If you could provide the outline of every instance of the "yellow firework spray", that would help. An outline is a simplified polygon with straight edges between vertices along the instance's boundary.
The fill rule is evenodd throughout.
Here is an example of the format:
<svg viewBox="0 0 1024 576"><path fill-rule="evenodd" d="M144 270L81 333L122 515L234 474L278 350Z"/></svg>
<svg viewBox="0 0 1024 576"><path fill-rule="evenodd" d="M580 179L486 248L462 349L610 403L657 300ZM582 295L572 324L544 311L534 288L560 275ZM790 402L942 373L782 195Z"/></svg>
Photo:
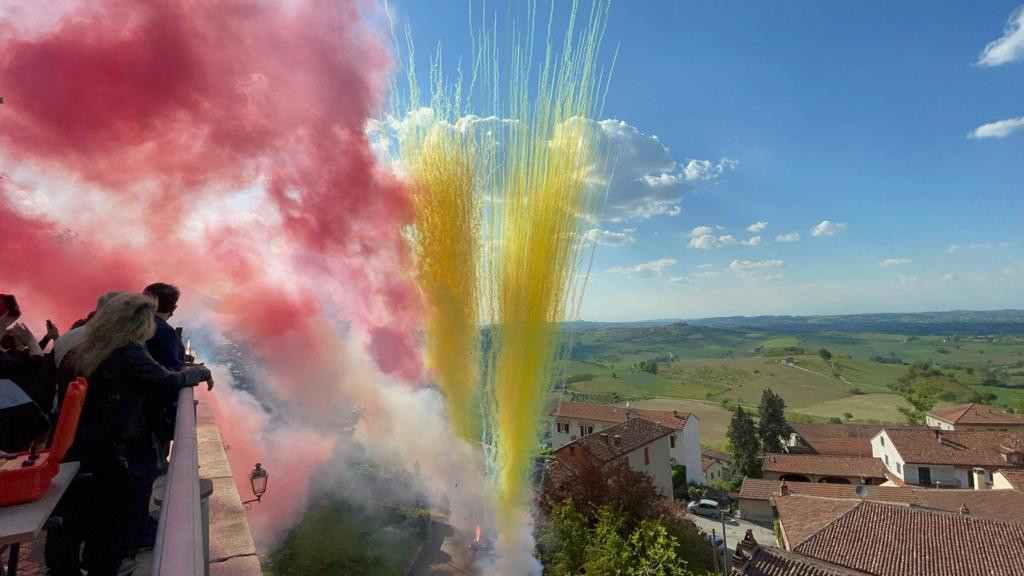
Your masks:
<svg viewBox="0 0 1024 576"><path fill-rule="evenodd" d="M446 397L450 420L457 434L468 440L480 440L480 417L476 399L479 358L479 312L478 287L480 206L474 176L479 161L475 157L475 136L457 128L451 121L457 114L461 83L457 84L454 95L449 97L443 86L440 55L432 68L432 100L430 109L420 109L414 104L418 98L413 61L409 66L409 79L413 104L412 124L400 137L400 150L412 184L412 195L416 212L411 241L417 264L417 280L425 302L426 355L428 366Z"/></svg>
<svg viewBox="0 0 1024 576"><path fill-rule="evenodd" d="M499 121L482 132L457 123L464 114L461 78L452 90L446 89L438 55L432 68L432 100L430 108L419 109L411 41L409 45L410 105L405 116L411 125L399 138L401 155L413 186L417 216L411 238L417 259L419 284L427 305L426 331L428 361L446 395L453 425L466 439L482 439L494 485L499 552L506 558L531 558L529 489L530 473L541 430L541 413L549 394L558 357L559 323L575 316L585 277L575 281L585 259L583 226L596 201L593 186L603 180L605 157L594 132L601 78L595 65L607 15L607 3L596 0L587 18L578 18L578 2L573 2L564 38L556 48L548 24L543 57L534 62L536 4L528 1L527 27L511 33L511 49L503 59L499 53L497 37L484 26L474 38L476 52L469 94ZM479 377L480 321L487 323L485 376ZM505 574L526 574L523 564L514 562L498 567ZM485 229L486 247L480 242L481 228ZM486 211L476 199L488 198ZM549 18L554 21L554 1Z"/></svg>
<svg viewBox="0 0 1024 576"><path fill-rule="evenodd" d="M604 29L605 5L596 2L588 20L580 27L574 2L560 55L553 50L548 27L547 49L535 82L531 77L532 17L524 45L513 49L508 96L508 115L516 124L499 162L494 187L499 213L489 229L494 261L490 270L493 335L488 374L493 395L492 430L495 453L499 547L506 553L520 552L533 541L517 542L529 507L529 476L537 446L544 404L550 392L557 353L559 323L575 312L573 298L574 279L583 259L583 217L593 209L595 175L603 157L596 140L594 117L599 82L596 72L596 53Z"/></svg>

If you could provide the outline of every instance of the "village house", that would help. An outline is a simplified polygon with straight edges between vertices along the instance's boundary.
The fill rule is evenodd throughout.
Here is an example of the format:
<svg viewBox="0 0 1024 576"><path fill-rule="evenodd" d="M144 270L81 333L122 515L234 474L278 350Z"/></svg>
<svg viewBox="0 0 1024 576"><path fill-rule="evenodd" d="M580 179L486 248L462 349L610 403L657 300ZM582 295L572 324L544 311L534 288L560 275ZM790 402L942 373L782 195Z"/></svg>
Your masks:
<svg viewBox="0 0 1024 576"><path fill-rule="evenodd" d="M872 440L872 452L875 457L880 458L895 481L926 486L970 488L984 489L993 487L995 473L1001 469L1024 468L1024 434L982 431L946 431L935 428L892 427L883 429Z"/></svg>
<svg viewBox="0 0 1024 576"><path fill-rule="evenodd" d="M974 430L1006 432L1024 432L1024 420L1008 413L979 403L969 403L938 409L934 409L926 413L926 425L943 430L968 431Z"/></svg>
<svg viewBox="0 0 1024 576"><path fill-rule="evenodd" d="M554 450L555 457L568 468L573 471L579 470L588 462L597 464L603 467L623 459L634 470L646 473L652 478L655 487L662 496L669 499L673 498L669 437L676 432L673 428L637 417L624 422L576 439Z"/></svg>
<svg viewBox="0 0 1024 576"><path fill-rule="evenodd" d="M809 496L839 500L862 500L958 513L965 505L974 517L1007 522L1024 523L1024 491L1010 490L938 489L909 486L848 485L793 482L745 478L739 493L739 508L741 517L745 520L763 523L770 522L776 515L772 502L774 497L783 494Z"/></svg>
<svg viewBox="0 0 1024 576"><path fill-rule="evenodd" d="M998 490L1013 490L1024 491L1024 469L1002 469L993 473L993 483L992 488Z"/></svg>
<svg viewBox="0 0 1024 576"><path fill-rule="evenodd" d="M1016 553L1024 548L1024 524L976 518L968 506L962 505L957 512L927 510L917 507L858 500L841 500L789 494L773 497L778 512L780 545L788 551L810 560L874 576L975 576L979 574L1002 575L1024 574L1024 555ZM796 572L802 574L847 574L843 572ZM761 574L792 574L785 570ZM744 575L758 572L739 572Z"/></svg>
<svg viewBox="0 0 1024 576"><path fill-rule="evenodd" d="M727 453L710 449L703 449L701 456L701 465L704 477L704 484L710 486L714 481L726 480L731 476L730 463L731 459Z"/></svg>
<svg viewBox="0 0 1024 576"><path fill-rule="evenodd" d="M617 406L563 401L550 412L554 424L551 434L551 446L557 448L588 435L603 432L608 428L634 418L642 418L665 426L673 430L667 440L669 447L669 457L675 465L686 466L686 482L700 484L705 482L701 462L701 442L699 424L699 418L694 414L675 411L657 411Z"/></svg>
<svg viewBox="0 0 1024 576"><path fill-rule="evenodd" d="M748 521L770 524L775 515L771 497L782 494L782 485L786 486L787 493L838 499L858 500L863 499L874 501L910 505L916 501L914 489L909 487L894 487L875 485L834 484L786 481L750 478L744 478L739 494L739 505L740 517Z"/></svg>
<svg viewBox="0 0 1024 576"><path fill-rule="evenodd" d="M806 453L823 455L857 457L870 457L872 453L871 444L871 439L881 430L881 426L873 425L849 424L812 424L793 423L789 426L793 430L786 440L783 447L786 452L795 454Z"/></svg>
<svg viewBox="0 0 1024 576"><path fill-rule="evenodd" d="M866 458L801 454L784 454L770 453L765 455L762 469L764 478L771 480L782 480L798 482L814 482L844 484L881 484L886 482L885 468L879 458Z"/></svg>

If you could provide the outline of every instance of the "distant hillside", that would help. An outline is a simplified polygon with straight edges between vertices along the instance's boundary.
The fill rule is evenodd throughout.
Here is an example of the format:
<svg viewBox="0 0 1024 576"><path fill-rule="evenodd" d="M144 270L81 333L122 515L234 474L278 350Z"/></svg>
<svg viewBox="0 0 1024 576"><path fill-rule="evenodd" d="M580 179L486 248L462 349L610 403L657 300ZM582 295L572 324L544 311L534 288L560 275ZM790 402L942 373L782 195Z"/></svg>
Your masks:
<svg viewBox="0 0 1024 576"><path fill-rule="evenodd" d="M1024 334L1024 310L997 310L993 311L959 311L908 313L887 313L820 316L762 316L750 317L736 316L685 320L691 325L728 329L769 331L778 333L845 332L871 332L916 335L979 335ZM618 324L586 322L575 323L577 329L607 328L615 326L632 328L664 326L681 320L653 320Z"/></svg>

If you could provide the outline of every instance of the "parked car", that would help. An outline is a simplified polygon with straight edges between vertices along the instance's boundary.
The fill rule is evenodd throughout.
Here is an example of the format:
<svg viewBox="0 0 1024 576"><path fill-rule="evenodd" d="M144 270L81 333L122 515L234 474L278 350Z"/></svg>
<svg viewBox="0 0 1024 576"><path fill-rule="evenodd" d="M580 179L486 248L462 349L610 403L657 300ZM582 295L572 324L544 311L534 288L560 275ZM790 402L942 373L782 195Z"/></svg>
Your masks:
<svg viewBox="0 0 1024 576"><path fill-rule="evenodd" d="M721 517L721 511L718 503L712 500L707 499L703 499L691 502L686 506L692 514L705 516L717 519Z"/></svg>

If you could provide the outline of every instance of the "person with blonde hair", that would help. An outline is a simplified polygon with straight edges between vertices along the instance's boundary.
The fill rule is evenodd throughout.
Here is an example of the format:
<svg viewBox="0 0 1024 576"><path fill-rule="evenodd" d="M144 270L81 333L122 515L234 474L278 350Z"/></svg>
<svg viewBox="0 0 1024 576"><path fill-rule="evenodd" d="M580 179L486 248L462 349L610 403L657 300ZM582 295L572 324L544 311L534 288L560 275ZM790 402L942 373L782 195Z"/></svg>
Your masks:
<svg viewBox="0 0 1024 576"><path fill-rule="evenodd" d="M80 461L83 480L61 500L59 514L63 520L61 527L48 533L46 552L47 565L52 575L79 574L82 567L92 576L116 576L131 534L141 524L138 515L143 512L134 496L151 487L157 466L158 450L143 409L146 400L156 394L170 393L205 382L212 386L210 370L203 365L190 365L176 371L168 370L153 359L147 350L146 343L154 334L156 302L152 297L141 294L121 294L107 301L86 325L86 333L73 358L78 376L84 376L89 384L75 440L66 458ZM78 552L84 540L84 560L80 562Z"/></svg>

